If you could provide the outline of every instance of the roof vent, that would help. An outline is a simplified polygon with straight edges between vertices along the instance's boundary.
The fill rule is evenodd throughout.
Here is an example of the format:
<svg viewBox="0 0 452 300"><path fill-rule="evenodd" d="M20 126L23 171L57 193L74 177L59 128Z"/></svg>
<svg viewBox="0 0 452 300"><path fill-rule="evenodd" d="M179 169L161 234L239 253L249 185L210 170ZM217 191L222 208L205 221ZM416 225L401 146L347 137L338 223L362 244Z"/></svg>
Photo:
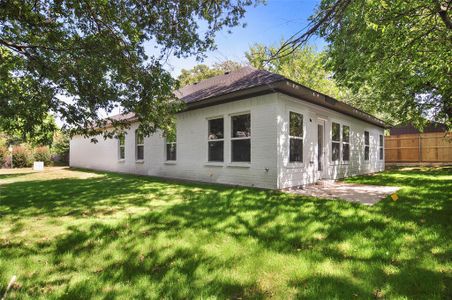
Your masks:
<svg viewBox="0 0 452 300"><path fill-rule="evenodd" d="M231 71L228 71L224 72L224 75L228 75L230 72Z"/></svg>
<svg viewBox="0 0 452 300"><path fill-rule="evenodd" d="M198 83L199 82L194 82L193 85L197 85Z"/></svg>

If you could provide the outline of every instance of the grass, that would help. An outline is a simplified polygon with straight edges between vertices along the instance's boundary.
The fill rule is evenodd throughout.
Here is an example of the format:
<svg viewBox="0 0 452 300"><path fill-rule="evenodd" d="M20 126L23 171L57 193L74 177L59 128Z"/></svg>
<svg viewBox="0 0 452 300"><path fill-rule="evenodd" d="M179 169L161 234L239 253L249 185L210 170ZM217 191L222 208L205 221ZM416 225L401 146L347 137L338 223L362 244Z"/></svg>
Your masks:
<svg viewBox="0 0 452 300"><path fill-rule="evenodd" d="M237 188L215 185L172 182L154 178L57 168L40 173L21 170L0 170L0 296L13 274L19 278L9 293L10 299L107 299L118 298L223 299L227 298L326 299L452 299L452 168L396 170L369 176L350 178L349 182L402 186L398 201L386 199L371 207L342 201L324 200L250 188Z"/></svg>

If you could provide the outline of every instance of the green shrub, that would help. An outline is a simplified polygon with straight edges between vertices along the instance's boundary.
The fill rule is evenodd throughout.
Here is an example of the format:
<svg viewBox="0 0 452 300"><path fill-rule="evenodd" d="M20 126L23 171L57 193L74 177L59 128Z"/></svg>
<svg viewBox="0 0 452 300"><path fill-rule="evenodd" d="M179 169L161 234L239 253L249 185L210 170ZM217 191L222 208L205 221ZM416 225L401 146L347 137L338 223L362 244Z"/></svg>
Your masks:
<svg viewBox="0 0 452 300"><path fill-rule="evenodd" d="M35 148L34 153L34 161L40 161L44 162L44 165L49 166L51 162L51 153L48 147L46 146L43 146Z"/></svg>
<svg viewBox="0 0 452 300"><path fill-rule="evenodd" d="M7 148L0 146L0 167L1 169L4 165L7 158L8 154Z"/></svg>
<svg viewBox="0 0 452 300"><path fill-rule="evenodd" d="M12 159L13 157L13 167L18 168L30 167L32 164L33 160L32 153L29 149L29 148L23 145L21 145L13 148Z"/></svg>
<svg viewBox="0 0 452 300"><path fill-rule="evenodd" d="M64 133L60 131L58 131L54 136L52 147L53 160L57 162L66 163L69 161L69 140L70 142L69 136Z"/></svg>
<svg viewBox="0 0 452 300"><path fill-rule="evenodd" d="M8 142L7 138L4 134L0 133L0 148L4 148L6 149L8 145L7 146Z"/></svg>

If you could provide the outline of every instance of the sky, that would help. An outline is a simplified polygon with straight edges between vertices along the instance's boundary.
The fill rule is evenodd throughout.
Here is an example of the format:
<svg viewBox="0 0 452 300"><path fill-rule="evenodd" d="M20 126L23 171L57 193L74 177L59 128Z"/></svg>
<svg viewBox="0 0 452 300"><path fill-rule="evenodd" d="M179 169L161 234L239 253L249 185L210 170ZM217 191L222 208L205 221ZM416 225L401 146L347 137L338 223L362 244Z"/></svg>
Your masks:
<svg viewBox="0 0 452 300"><path fill-rule="evenodd" d="M288 38L298 31L304 28L308 23L308 18L314 11L316 6L321 0L267 0L267 4L261 4L255 7L253 6L248 7L243 21L248 25L244 28L238 27L232 28L232 33L228 34L226 30L219 32L215 40L218 48L216 51L206 53L207 57L203 63L210 65L228 60L240 62L246 62L244 54L251 46L257 43L261 43L270 46L279 44L281 40ZM171 56L165 67L174 76L179 76L181 69L189 69L199 63L193 58L178 59ZM314 39L309 42L319 51L325 46L325 42L321 39ZM151 54L153 50L152 45L146 45L146 51Z"/></svg>

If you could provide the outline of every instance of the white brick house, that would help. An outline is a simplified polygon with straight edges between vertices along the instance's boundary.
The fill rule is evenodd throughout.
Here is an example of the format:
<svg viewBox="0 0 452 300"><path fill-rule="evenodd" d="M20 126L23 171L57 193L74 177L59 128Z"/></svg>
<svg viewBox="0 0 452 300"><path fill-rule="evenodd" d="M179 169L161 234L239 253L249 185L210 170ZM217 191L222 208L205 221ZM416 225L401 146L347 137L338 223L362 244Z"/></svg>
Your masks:
<svg viewBox="0 0 452 300"><path fill-rule="evenodd" d="M346 104L297 84L279 75L247 67L237 71L212 78L179 90L177 94L187 104L185 110L176 115L176 151L171 151L171 146L160 133L142 138L136 133L137 123L133 123L124 139L101 139L95 144L80 136L74 137L70 143L70 166L76 167L220 183L271 188L283 188L308 184L321 179L336 179L352 175L376 172L384 170L383 122Z"/></svg>

